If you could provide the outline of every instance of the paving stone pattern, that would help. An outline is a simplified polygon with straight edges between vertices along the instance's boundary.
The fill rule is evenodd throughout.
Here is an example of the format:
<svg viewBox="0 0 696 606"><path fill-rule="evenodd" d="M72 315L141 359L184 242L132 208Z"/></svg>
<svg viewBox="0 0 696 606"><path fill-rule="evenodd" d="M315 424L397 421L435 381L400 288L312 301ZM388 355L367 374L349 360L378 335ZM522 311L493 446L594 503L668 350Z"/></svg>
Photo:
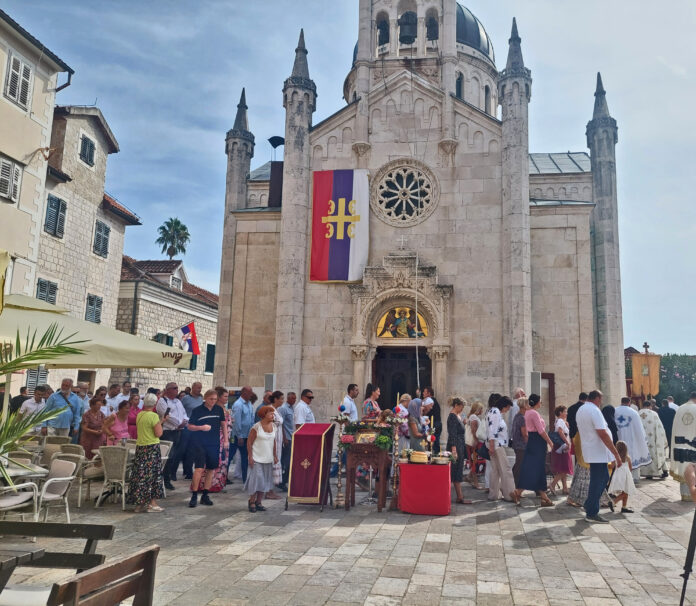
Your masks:
<svg viewBox="0 0 696 606"><path fill-rule="evenodd" d="M327 509L321 514L316 506L290 504L288 511L283 511L284 501L266 501L268 512L249 514L240 481L235 481L223 495L213 495L214 507L187 508L186 482L180 481L162 504L167 508L163 514L135 514L109 502L99 511L91 507L73 508L75 522L116 524L114 540L102 543L99 551L111 558L156 543L161 547L157 568L155 604L184 606L362 604L379 606L436 604L541 606L545 604L602 606L608 605L678 604L682 581L681 577L694 510L693 504L679 502L677 483L670 481L642 481L631 504L637 512L631 515L609 514L610 525L586 525L579 510L567 506L560 496L555 507L539 510L535 499L525 498L519 508L507 503L488 503L484 493L468 489L466 495L476 501L473 505L454 505L450 517L409 516L398 512L377 512L374 506L360 505L348 512ZM14 573L11 582L46 583L68 576L63 572L22 569ZM696 604L696 578L687 592L687 604ZM62 549L77 549L68 542Z"/></svg>

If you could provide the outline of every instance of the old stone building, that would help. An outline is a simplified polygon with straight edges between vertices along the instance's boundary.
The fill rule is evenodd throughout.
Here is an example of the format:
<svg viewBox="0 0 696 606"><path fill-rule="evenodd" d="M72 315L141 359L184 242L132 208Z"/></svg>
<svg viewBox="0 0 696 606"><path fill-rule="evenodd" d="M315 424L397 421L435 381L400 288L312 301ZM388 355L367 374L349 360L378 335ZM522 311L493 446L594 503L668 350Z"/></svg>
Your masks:
<svg viewBox="0 0 696 606"><path fill-rule="evenodd" d="M0 141L0 247L10 253L11 259L6 281L7 292L31 295L35 293L40 234L45 210L44 188L50 151L54 105L57 93L69 85L74 70L6 13L0 10ZM58 77L62 73L67 73L67 82L64 76Z"/></svg>
<svg viewBox="0 0 696 606"><path fill-rule="evenodd" d="M540 389L548 405L574 402L579 390L600 387L613 405L624 393L615 150L617 127L608 110L601 78L597 79L593 116L586 129L589 153L531 153L528 148L528 108L532 100L532 71L524 64L519 33L514 19L503 70L497 67L492 42L473 13L453 0L359 0L359 33L353 63L343 87L346 106L319 123L312 123L318 91L310 76L303 33L281 99L286 110L284 159L281 180L269 165L250 172L255 147L243 92L234 125L226 136L227 175L216 380L232 387L263 385L269 373L280 390L313 388L320 418L326 419L350 382L377 382L382 390L382 405L394 406L398 394L431 383L442 403L450 393L481 399L493 390L509 394L517 386ZM368 262L357 282L310 280L309 269L313 243L329 237L332 248L344 231L313 227L313 180L320 171L367 169L369 177L369 217L333 214L338 206L332 204L322 221L369 220Z"/></svg>
<svg viewBox="0 0 696 606"><path fill-rule="evenodd" d="M104 191L108 156L119 151L118 143L100 110L95 107L57 106L54 113L45 195L45 212L41 223L35 296L68 310L73 316L115 328L121 266L126 226L140 226L140 218ZM106 384L111 373L110 369L81 368L72 370L53 370L48 373L47 380L56 385L64 375L89 383L91 388ZM31 371L28 376L28 385L35 382Z"/></svg>
<svg viewBox="0 0 696 606"><path fill-rule="evenodd" d="M129 379L134 386L144 389L152 386L162 388L169 381L177 381L181 389L199 380L205 389L213 387L213 372L215 361L218 306L218 296L189 282L182 261L174 260L136 260L124 254L121 268L116 329L142 337L177 346L174 331L189 323L194 322L201 355L194 355L190 367L185 369L114 369L110 381L122 382Z"/></svg>

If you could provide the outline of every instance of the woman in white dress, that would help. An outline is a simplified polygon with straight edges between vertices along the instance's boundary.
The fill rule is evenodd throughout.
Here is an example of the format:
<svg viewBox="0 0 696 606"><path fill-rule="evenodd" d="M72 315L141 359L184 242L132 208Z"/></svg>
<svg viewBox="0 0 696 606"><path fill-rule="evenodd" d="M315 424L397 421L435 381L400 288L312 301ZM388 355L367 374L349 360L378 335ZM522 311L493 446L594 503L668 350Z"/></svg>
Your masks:
<svg viewBox="0 0 696 606"><path fill-rule="evenodd" d="M616 443L616 448L624 464L620 467L616 468L614 464L614 468L609 485L608 492L612 499L609 507L614 511L614 506L621 502L622 506L621 513L633 513L633 510L627 507L628 497L636 492L634 481L632 475L632 468L631 459L628 453L628 445L624 442L620 440Z"/></svg>

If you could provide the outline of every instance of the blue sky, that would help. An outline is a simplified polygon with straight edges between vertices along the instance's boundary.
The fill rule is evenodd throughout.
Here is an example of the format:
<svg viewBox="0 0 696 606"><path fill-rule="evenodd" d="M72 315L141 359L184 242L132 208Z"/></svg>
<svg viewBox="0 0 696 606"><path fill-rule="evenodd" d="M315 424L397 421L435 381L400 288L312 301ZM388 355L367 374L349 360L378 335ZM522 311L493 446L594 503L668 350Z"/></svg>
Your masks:
<svg viewBox="0 0 696 606"><path fill-rule="evenodd" d="M342 84L349 68L357 33L358 0L121 0L114 2L35 0L3 0L1 7L76 70L72 85L58 95L58 104L98 104L120 143L121 153L110 156L106 189L143 218L143 226L128 228L125 252L137 258L161 258L155 242L157 225L172 215L186 222L193 237L184 261L191 281L217 292L225 177L224 137L233 122L241 88L246 85L250 124L257 143L252 169L271 158L268 136L283 135L282 83L290 72L300 26L305 28L310 72L318 87L316 122L342 107ZM471 0L466 4L483 23L495 46L498 69L504 65L512 16L517 17L525 61L534 78L530 117L530 151L585 151L585 125L591 116L596 72L601 70L611 113L620 124L617 152L625 344L639 347L646 338L655 352L696 352L693 308L696 295L694 260L696 162L694 97L696 2L672 0L667 11L646 0L584 0L580 3L555 0L497 1Z"/></svg>

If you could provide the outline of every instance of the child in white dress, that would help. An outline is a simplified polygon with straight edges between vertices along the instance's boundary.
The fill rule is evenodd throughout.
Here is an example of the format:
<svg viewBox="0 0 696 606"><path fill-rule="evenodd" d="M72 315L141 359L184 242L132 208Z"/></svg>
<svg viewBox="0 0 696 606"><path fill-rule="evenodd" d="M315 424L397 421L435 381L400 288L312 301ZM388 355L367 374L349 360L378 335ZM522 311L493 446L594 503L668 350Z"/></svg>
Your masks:
<svg viewBox="0 0 696 606"><path fill-rule="evenodd" d="M633 510L627 507L628 496L635 494L635 486L632 475L632 467L631 460L628 454L628 448L626 443L622 441L617 441L616 448L623 463L620 467L616 468L615 463L611 464L614 468L608 490L609 495L611 495L612 499L610 507L614 511L614 506L621 502L622 506L621 513L633 513Z"/></svg>

